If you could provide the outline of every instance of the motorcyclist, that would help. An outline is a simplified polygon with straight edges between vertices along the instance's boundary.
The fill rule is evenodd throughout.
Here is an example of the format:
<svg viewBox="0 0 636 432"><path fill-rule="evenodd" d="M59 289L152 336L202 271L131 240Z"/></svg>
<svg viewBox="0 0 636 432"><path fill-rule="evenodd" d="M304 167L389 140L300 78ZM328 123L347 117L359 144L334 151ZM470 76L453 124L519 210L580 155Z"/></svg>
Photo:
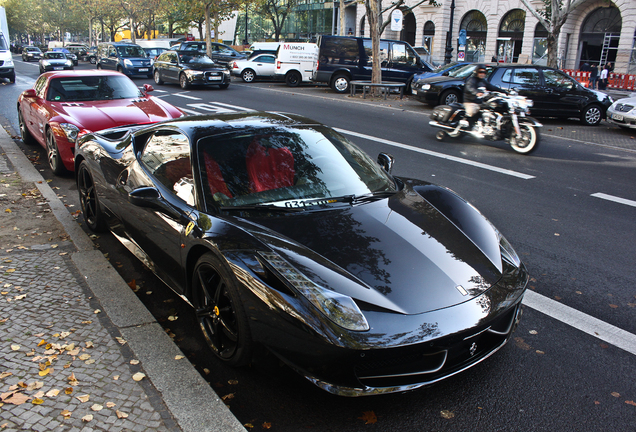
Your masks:
<svg viewBox="0 0 636 432"><path fill-rule="evenodd" d="M506 91L492 84L486 80L486 76L487 70L485 65L479 63L473 73L465 83L463 97L466 114L466 119L468 123L468 128L471 129L479 118L480 106L482 99L485 95L485 90L505 93Z"/></svg>

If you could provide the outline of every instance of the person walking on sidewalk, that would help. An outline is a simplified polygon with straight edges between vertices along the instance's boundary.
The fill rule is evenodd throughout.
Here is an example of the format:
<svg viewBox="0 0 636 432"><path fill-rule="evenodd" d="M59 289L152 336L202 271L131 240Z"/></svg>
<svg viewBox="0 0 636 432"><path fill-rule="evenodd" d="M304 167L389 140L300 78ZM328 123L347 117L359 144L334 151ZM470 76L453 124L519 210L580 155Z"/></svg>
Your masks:
<svg viewBox="0 0 636 432"><path fill-rule="evenodd" d="M590 71L589 88L592 89L596 89L596 85L598 78L599 73L598 70L598 66L592 64L590 67Z"/></svg>

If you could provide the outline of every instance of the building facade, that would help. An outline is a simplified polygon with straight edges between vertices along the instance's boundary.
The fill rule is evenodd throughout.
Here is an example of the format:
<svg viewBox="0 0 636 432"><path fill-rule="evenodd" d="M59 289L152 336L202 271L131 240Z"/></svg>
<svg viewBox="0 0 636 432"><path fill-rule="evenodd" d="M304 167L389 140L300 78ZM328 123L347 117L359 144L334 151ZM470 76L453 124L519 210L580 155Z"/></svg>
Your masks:
<svg viewBox="0 0 636 432"><path fill-rule="evenodd" d="M404 15L402 32L385 31L381 37L404 40L415 46L424 46L428 48L433 62L444 63L448 34L452 29L452 59L456 60L459 46L457 38L461 29L466 32L465 58L469 61L481 61L488 62L494 59L501 61L527 62L545 64L547 57L547 31L519 0L444 0L439 7L427 3L416 7L412 12ZM636 73L636 3L632 0L589 0L570 14L560 33L557 55L560 67L564 69L578 69L585 63L596 65L612 62L616 73ZM367 35L364 3L355 6L356 14L356 35ZM540 0L532 2L537 8L544 4Z"/></svg>

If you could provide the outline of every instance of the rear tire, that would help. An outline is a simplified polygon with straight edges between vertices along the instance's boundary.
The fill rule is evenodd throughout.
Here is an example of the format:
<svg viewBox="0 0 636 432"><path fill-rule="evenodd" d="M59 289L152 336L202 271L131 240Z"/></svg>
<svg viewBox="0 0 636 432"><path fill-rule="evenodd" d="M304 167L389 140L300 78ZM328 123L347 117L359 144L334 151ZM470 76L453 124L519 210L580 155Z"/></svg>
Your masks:
<svg viewBox="0 0 636 432"><path fill-rule="evenodd" d="M290 87L296 87L301 83L302 79L302 77L299 72L295 71L291 71L286 74L285 79L286 85Z"/></svg>
<svg viewBox="0 0 636 432"><path fill-rule="evenodd" d="M81 210L85 221L90 230L96 232L103 232L107 230L107 225L103 211L101 209L95 188L95 184L87 161L82 161L78 169L77 178L77 185L79 196Z"/></svg>
<svg viewBox="0 0 636 432"><path fill-rule="evenodd" d="M435 136L436 140L442 142L440 141L444 141L447 135L446 132L442 131L438 131Z"/></svg>
<svg viewBox="0 0 636 432"><path fill-rule="evenodd" d="M335 76L332 81L331 86L334 91L338 93L347 93L350 89L350 81L349 77L342 73Z"/></svg>
<svg viewBox="0 0 636 432"><path fill-rule="evenodd" d="M241 74L241 78L242 78L244 82L249 83L253 82L255 79L256 75L254 71L250 69L245 69Z"/></svg>
<svg viewBox="0 0 636 432"><path fill-rule="evenodd" d="M154 79L155 83L159 85L163 85L164 83L165 82L161 79L160 72L157 70L155 70L154 73Z"/></svg>
<svg viewBox="0 0 636 432"><path fill-rule="evenodd" d="M190 84L188 80L186 75L183 72L179 77L179 83L181 88L184 89L184 90L189 88L190 86Z"/></svg>
<svg viewBox="0 0 636 432"><path fill-rule="evenodd" d="M49 128L46 133L46 142L47 158L50 167L55 175L62 175L68 173L68 170L64 167L55 138L53 131Z"/></svg>
<svg viewBox="0 0 636 432"><path fill-rule="evenodd" d="M21 132L21 137L24 143L28 145L33 145L36 141L32 134L29 131L20 109L18 107L18 115L20 134Z"/></svg>

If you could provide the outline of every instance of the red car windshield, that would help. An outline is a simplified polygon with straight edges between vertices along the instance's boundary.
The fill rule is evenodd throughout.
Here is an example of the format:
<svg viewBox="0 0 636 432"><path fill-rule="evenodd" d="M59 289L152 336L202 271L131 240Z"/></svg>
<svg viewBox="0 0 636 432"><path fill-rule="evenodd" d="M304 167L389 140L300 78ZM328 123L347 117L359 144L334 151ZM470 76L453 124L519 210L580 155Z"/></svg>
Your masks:
<svg viewBox="0 0 636 432"><path fill-rule="evenodd" d="M46 100L56 102L83 101L95 101L138 98L142 96L141 92L137 86L128 78L124 76L85 76L83 77L73 77L55 78L51 80L48 90Z"/></svg>

